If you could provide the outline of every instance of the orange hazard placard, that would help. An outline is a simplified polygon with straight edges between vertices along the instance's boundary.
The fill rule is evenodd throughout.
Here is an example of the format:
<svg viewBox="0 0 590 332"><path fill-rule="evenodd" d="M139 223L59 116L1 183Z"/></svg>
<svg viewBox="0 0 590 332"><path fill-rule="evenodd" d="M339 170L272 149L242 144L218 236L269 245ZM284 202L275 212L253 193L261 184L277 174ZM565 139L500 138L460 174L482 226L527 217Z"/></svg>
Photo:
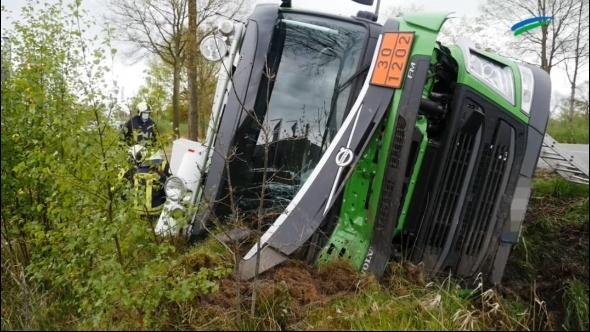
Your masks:
<svg viewBox="0 0 590 332"><path fill-rule="evenodd" d="M400 88L403 81L403 77L409 56L413 40L414 33L410 32L384 32L375 66L372 73L371 84L376 85L393 88Z"/></svg>

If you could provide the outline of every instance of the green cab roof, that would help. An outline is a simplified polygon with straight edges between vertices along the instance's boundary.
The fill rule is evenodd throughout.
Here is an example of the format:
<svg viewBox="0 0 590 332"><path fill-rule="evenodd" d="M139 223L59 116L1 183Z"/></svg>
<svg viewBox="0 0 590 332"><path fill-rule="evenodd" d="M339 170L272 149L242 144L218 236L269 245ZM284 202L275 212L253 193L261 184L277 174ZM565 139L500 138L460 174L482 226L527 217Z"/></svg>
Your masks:
<svg viewBox="0 0 590 332"><path fill-rule="evenodd" d="M402 15L403 19L409 24L421 27L430 30L434 32L438 32L446 20L450 12L433 12L429 13L424 13L416 14Z"/></svg>

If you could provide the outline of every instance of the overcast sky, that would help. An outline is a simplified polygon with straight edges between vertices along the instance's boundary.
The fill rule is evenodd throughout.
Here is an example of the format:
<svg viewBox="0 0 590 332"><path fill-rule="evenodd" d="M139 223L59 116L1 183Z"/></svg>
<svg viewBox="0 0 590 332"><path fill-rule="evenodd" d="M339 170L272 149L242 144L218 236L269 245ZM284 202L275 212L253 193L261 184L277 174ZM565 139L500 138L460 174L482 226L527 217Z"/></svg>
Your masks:
<svg viewBox="0 0 590 332"><path fill-rule="evenodd" d="M122 90L122 97L128 98L134 95L144 81L147 58L135 57L132 62L129 58L130 45L118 41L115 46L119 51L116 57L113 74ZM443 1L433 0L382 0L380 14L388 13L388 9L395 6L402 6L406 7L414 5L429 11L453 12L455 16L477 16L480 12L480 7L486 0L447 0ZM361 5L349 0L292 0L292 7L329 12L328 13L348 16L353 15L359 10L371 10L371 7ZM105 24L110 14L107 0L83 0L83 5L96 20L99 24L96 33ZM1 4L10 12L9 17L2 12L2 30L12 27L12 21L19 18L20 7L25 4L26 0L1 0ZM568 94L568 83L563 70L552 70L552 77L553 87L563 95ZM280 0L250 0L256 3L280 2ZM582 79L588 79L587 71ZM384 15L379 15L381 20Z"/></svg>

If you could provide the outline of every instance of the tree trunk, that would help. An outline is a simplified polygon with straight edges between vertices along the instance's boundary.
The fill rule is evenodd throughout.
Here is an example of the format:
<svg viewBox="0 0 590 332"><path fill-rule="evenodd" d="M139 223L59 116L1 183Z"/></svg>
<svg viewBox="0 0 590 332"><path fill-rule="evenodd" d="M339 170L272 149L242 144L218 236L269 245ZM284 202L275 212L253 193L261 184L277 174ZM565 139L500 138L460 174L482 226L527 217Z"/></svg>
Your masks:
<svg viewBox="0 0 590 332"><path fill-rule="evenodd" d="M573 120L575 109L575 101L576 89L578 70L580 66L579 62L580 60L580 46L581 30L583 7L583 2L581 2L579 9L578 22L576 36L576 41L574 63L574 69L573 78L570 80L571 86L569 105L568 119L570 126Z"/></svg>
<svg viewBox="0 0 590 332"><path fill-rule="evenodd" d="M188 135L189 139L196 141L199 136L197 98L197 79L196 52L197 47L196 42L196 35L197 31L196 27L197 13L197 0L188 0L189 26L189 31L187 44L188 87L189 100L188 107Z"/></svg>
<svg viewBox="0 0 590 332"><path fill-rule="evenodd" d="M571 83L571 88L569 102L569 109L567 118L570 125L573 121L574 114L575 110L574 108L575 102L575 93L576 87L574 83ZM575 77L577 74L577 70L576 68L576 73L574 74L574 78ZM575 78L574 79L574 82L575 82Z"/></svg>
<svg viewBox="0 0 590 332"><path fill-rule="evenodd" d="M548 73L550 73L551 69L547 57L547 48L548 30L548 26L546 25L542 25L544 26L541 26L542 35L541 39L541 68Z"/></svg>
<svg viewBox="0 0 590 332"><path fill-rule="evenodd" d="M172 104L172 108L173 130L175 138L180 138L179 131L179 126L180 112L179 108L180 88L180 65L177 61L173 66L173 87Z"/></svg>

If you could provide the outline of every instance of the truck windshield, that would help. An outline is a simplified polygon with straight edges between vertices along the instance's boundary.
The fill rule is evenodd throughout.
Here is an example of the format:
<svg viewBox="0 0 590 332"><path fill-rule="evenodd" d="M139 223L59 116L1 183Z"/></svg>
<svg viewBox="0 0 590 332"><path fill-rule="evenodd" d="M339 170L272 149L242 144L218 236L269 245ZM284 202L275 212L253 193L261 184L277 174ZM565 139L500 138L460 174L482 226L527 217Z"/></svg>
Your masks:
<svg viewBox="0 0 590 332"><path fill-rule="evenodd" d="M361 60L367 32L365 27L352 23L322 17L291 13L282 13L274 29L262 83L256 100L254 112L250 113L236 133L236 155L232 162L230 174L237 205L244 211L256 209L260 203L261 193L264 187L264 207L279 212L285 208L314 168L339 128L355 96L351 96L354 84L348 84L352 76L356 74ZM357 79L365 79L361 74Z"/></svg>

